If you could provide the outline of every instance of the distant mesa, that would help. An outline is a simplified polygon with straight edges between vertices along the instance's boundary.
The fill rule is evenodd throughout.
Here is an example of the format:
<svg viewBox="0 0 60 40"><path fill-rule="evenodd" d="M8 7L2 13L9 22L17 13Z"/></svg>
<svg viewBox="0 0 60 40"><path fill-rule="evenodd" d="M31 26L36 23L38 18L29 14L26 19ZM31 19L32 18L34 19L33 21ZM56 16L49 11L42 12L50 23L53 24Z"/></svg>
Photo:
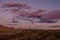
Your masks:
<svg viewBox="0 0 60 40"><path fill-rule="evenodd" d="M5 27L2 25L0 25L0 27Z"/></svg>
<svg viewBox="0 0 60 40"><path fill-rule="evenodd" d="M52 10L54 11L50 11L47 13L42 15L43 17L51 19L60 19L60 10Z"/></svg>
<svg viewBox="0 0 60 40"><path fill-rule="evenodd" d="M6 27L2 25L0 25L0 29L15 29L12 27Z"/></svg>

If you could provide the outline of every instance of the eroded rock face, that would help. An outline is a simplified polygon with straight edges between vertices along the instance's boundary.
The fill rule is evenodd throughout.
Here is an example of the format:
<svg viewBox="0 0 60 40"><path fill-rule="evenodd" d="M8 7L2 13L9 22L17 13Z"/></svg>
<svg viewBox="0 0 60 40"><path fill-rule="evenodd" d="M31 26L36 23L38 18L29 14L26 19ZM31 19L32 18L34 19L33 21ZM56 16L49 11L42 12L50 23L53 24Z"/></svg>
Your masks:
<svg viewBox="0 0 60 40"><path fill-rule="evenodd" d="M43 15L43 17L51 19L60 19L60 10L53 10L55 11L50 11L47 13Z"/></svg>

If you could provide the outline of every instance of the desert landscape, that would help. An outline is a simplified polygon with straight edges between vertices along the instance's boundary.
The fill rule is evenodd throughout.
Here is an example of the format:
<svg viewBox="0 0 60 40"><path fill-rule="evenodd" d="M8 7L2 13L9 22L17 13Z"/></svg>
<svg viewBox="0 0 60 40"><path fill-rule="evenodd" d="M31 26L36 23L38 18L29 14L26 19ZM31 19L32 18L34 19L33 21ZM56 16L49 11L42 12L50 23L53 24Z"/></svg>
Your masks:
<svg viewBox="0 0 60 40"><path fill-rule="evenodd" d="M17 30L11 27L7 27L0 25L0 40L60 40L60 30L41 30L43 29L38 30L34 29L36 30L32 29L17 29Z"/></svg>
<svg viewBox="0 0 60 40"><path fill-rule="evenodd" d="M58 4L58 7L56 1L42 1L40 0L41 1L36 0L38 1L34 0L29 1L31 0L27 1L28 0L24 1L20 0L15 1L17 0L11 1L12 0L6 1L6 2L1 0L0 4L1 2L0 6L1 4L0 9L0 40L60 40L60 8L59 10L60 6ZM58 3L60 3L59 1Z"/></svg>

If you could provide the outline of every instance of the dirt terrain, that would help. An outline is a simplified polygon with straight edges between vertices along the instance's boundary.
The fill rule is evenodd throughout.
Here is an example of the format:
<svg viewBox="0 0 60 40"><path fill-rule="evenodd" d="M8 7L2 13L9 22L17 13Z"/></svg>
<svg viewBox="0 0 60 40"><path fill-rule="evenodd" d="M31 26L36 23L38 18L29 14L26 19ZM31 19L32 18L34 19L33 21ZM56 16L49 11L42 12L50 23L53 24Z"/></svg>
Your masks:
<svg viewBox="0 0 60 40"><path fill-rule="evenodd" d="M41 29L39 30L34 29L36 30L33 29L32 30L30 29L16 29L7 27L0 25L0 40L60 40L60 30L42 30Z"/></svg>

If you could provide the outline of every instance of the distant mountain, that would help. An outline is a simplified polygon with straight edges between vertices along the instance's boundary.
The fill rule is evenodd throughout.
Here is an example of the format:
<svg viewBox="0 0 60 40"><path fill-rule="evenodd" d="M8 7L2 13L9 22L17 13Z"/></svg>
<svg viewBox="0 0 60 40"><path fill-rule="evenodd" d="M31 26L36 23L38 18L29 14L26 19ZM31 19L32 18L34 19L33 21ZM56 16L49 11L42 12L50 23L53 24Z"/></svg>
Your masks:
<svg viewBox="0 0 60 40"><path fill-rule="evenodd" d="M54 11L50 11L47 13L42 15L43 17L51 19L60 19L60 10L52 10Z"/></svg>
<svg viewBox="0 0 60 40"><path fill-rule="evenodd" d="M0 25L0 30L14 30L14 28L12 27L6 27L2 25Z"/></svg>

